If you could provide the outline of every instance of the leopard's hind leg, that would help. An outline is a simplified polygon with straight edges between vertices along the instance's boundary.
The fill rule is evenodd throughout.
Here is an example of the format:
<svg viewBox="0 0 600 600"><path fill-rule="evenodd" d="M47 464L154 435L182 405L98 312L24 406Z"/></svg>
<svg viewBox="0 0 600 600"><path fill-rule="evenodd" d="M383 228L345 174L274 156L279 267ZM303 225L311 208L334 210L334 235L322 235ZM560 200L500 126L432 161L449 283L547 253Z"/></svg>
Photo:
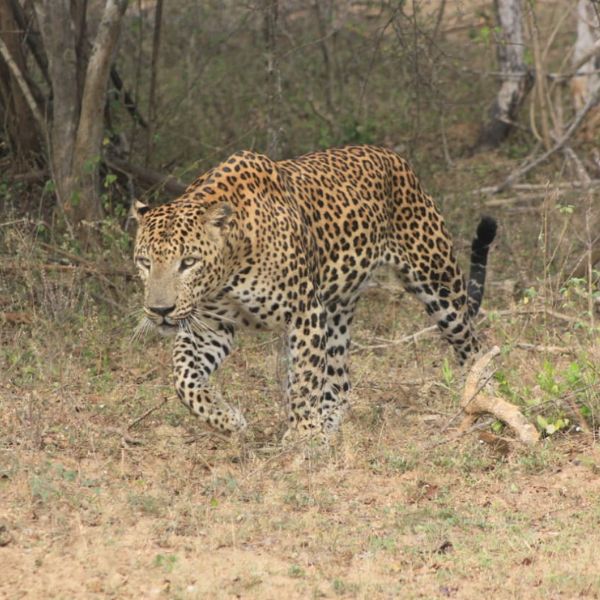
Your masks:
<svg viewBox="0 0 600 600"><path fill-rule="evenodd" d="M333 433L338 429L348 408L348 397L351 385L349 378L348 360L351 337L350 332L358 297L354 296L343 301L330 302L327 306L327 360L326 377L322 405L322 418L323 428L326 433Z"/></svg>

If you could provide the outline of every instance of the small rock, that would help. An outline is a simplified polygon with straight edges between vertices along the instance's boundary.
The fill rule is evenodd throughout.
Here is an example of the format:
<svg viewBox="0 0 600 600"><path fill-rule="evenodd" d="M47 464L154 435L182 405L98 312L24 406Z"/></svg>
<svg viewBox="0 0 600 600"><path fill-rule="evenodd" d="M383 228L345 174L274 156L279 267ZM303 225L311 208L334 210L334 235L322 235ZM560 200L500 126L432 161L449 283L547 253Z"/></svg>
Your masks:
<svg viewBox="0 0 600 600"><path fill-rule="evenodd" d="M14 539L8 528L5 524L0 524L0 547L4 547L11 543Z"/></svg>

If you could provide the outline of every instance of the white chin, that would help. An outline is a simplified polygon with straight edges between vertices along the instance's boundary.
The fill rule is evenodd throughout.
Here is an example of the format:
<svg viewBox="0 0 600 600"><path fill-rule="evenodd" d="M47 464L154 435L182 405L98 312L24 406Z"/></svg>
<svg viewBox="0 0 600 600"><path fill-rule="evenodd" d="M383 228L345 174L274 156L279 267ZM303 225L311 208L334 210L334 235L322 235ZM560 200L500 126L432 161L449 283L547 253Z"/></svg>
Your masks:
<svg viewBox="0 0 600 600"><path fill-rule="evenodd" d="M165 325L164 324L156 326L156 328L160 334L167 337L177 335L175 334L179 331L179 327L177 326Z"/></svg>

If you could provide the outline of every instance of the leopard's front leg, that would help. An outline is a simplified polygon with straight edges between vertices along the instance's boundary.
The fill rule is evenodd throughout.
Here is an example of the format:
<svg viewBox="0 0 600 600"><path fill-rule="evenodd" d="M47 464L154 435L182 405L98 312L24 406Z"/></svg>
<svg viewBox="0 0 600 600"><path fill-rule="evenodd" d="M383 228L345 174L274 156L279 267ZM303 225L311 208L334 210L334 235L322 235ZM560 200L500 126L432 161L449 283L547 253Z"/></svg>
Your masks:
<svg viewBox="0 0 600 600"><path fill-rule="evenodd" d="M173 364L175 385L179 400L195 415L215 429L224 432L236 432L245 429L246 421L240 411L228 405L216 390L210 390L208 382L209 376L214 372L229 353L233 342L234 329L231 325L220 323L212 324L199 331L181 328L176 337L173 353Z"/></svg>
<svg viewBox="0 0 600 600"><path fill-rule="evenodd" d="M317 297L313 295L305 304L305 309L293 315L288 330L289 373L287 389L290 427L284 438L289 438L292 431L297 430L301 433L322 434L323 429L322 399L327 365L326 344L326 312Z"/></svg>

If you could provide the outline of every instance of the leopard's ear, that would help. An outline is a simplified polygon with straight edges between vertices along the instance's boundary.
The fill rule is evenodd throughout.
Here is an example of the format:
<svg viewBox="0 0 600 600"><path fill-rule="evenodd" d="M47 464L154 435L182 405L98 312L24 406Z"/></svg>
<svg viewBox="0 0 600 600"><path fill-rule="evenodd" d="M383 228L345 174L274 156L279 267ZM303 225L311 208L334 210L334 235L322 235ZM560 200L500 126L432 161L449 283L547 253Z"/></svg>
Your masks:
<svg viewBox="0 0 600 600"><path fill-rule="evenodd" d="M229 223L233 214L233 208L226 202L221 202L209 207L206 211L203 216L204 221L208 224L219 229L225 228Z"/></svg>
<svg viewBox="0 0 600 600"><path fill-rule="evenodd" d="M143 217L150 209L150 207L136 199L132 205L130 213L133 218L139 223L140 223Z"/></svg>

